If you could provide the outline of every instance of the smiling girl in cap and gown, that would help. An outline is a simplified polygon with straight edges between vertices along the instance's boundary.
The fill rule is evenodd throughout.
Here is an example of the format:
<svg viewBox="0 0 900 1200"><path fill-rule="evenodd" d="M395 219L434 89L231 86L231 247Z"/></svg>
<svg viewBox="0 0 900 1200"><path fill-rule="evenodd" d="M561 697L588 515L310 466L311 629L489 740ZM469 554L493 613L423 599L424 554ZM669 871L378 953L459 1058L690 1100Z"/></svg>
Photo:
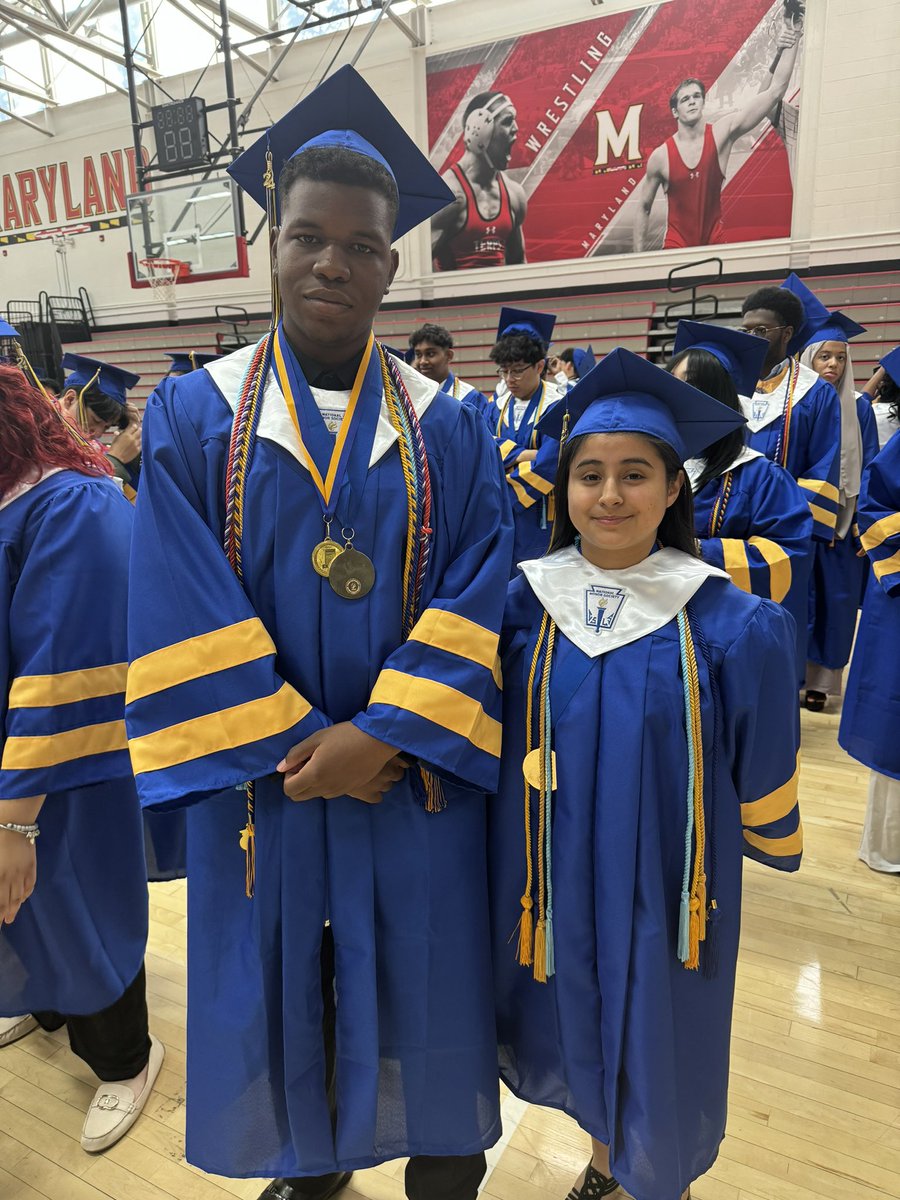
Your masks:
<svg viewBox="0 0 900 1200"><path fill-rule="evenodd" d="M725 570L743 591L777 601L791 613L796 629L798 683L803 680L806 661L808 583L812 551L812 517L802 491L787 471L745 444L744 428L736 428L707 448L701 457L687 461L685 469L693 491L695 528L703 559ZM666 369L740 413L740 395L752 394L767 347L763 339L736 330L700 322L679 321L673 355Z"/></svg>
<svg viewBox="0 0 900 1200"><path fill-rule="evenodd" d="M526 563L510 586L503 629L504 735L500 791L489 808L494 958L502 1078L519 1097L568 1112L594 1139L594 1159L572 1197L610 1196L618 1183L637 1200L677 1200L715 1160L725 1127L730 1028L740 917L742 856L785 871L800 865L801 837L796 797L799 734L791 618L780 606L735 588L722 571L697 557L683 463L742 423L740 415L626 350L608 355L543 421L545 435L562 441L553 541L547 557Z"/></svg>
<svg viewBox="0 0 900 1200"><path fill-rule="evenodd" d="M147 405L144 478L137 503L127 729L143 805L188 808L189 956L187 1154L190 1163L227 1176L279 1176L267 1196L332 1196L347 1181L347 1172L409 1154L407 1194L475 1200L485 1149L500 1136L485 859L485 795L497 786L501 725L497 648L513 533L497 449L479 414L385 352L371 335L371 321L396 269L391 244L453 197L391 115L352 68L341 68L228 169L281 222L272 241L280 298L272 328L257 344L162 384ZM337 1023L336 1039L323 1035L323 1022Z"/></svg>
<svg viewBox="0 0 900 1200"><path fill-rule="evenodd" d="M87 440L73 435L57 410L12 367L0 368L0 706L0 1045L25 1035L38 1021L46 1030L67 1026L70 1046L103 1082L92 1099L82 1133L82 1147L96 1153L117 1141L137 1119L151 1091L165 1054L162 1045L148 1034L143 960L147 933L147 899L140 817L124 730L128 556L133 510L108 474L108 465Z"/></svg>
<svg viewBox="0 0 900 1200"><path fill-rule="evenodd" d="M843 704L838 741L848 754L870 768L869 800L859 855L874 870L900 874L900 653L900 437L894 435L872 462L864 476L858 503L858 520L862 544L871 566Z"/></svg>

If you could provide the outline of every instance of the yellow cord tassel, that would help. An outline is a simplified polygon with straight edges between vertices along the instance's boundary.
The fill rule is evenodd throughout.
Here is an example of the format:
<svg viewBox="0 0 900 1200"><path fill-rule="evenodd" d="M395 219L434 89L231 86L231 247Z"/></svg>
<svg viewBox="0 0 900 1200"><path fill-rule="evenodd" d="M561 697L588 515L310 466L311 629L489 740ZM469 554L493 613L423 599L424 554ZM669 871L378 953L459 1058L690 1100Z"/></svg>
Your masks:
<svg viewBox="0 0 900 1200"><path fill-rule="evenodd" d="M523 770L524 794L524 830L526 869L525 889L521 898L522 913L519 924L519 935L517 949L517 959L520 965L531 966L534 961L534 923L532 894L534 877L530 783ZM550 619L546 611L543 617L530 668L526 696L526 750L531 753L533 712L533 686L543 638Z"/></svg>
<svg viewBox="0 0 900 1200"><path fill-rule="evenodd" d="M686 969L697 970L699 966L700 920L700 905L697 896L692 896L690 900L689 939L689 953L684 965Z"/></svg>
<svg viewBox="0 0 900 1200"><path fill-rule="evenodd" d="M422 770L421 776L426 798L426 812L435 813L442 811L446 806L446 801L441 780L432 773Z"/></svg>
<svg viewBox="0 0 900 1200"><path fill-rule="evenodd" d="M537 924L534 941L534 962L533 967L534 979L538 982L547 983L546 961L547 937L546 918L540 917Z"/></svg>
<svg viewBox="0 0 900 1200"><path fill-rule="evenodd" d="M247 898L253 898L255 887L255 829L253 824L249 822L240 833L240 845L245 854L245 891Z"/></svg>
<svg viewBox="0 0 900 1200"><path fill-rule="evenodd" d="M518 928L519 934L517 946L517 962L523 966L531 966L534 960L534 937L533 914L533 901L531 896L526 894L521 897L522 914L520 919Z"/></svg>

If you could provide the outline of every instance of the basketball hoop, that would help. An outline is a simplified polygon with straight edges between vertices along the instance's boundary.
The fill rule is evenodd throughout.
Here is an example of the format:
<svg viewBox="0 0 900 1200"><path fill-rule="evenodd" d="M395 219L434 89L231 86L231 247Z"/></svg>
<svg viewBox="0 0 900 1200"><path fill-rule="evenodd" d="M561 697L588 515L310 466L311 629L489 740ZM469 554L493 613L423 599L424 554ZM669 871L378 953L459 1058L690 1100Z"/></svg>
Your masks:
<svg viewBox="0 0 900 1200"><path fill-rule="evenodd" d="M165 305L172 316L176 310L177 302L176 286L180 279L190 273L190 263L181 260L158 257L149 257L139 260L140 264L148 273L147 280L152 290L153 296Z"/></svg>

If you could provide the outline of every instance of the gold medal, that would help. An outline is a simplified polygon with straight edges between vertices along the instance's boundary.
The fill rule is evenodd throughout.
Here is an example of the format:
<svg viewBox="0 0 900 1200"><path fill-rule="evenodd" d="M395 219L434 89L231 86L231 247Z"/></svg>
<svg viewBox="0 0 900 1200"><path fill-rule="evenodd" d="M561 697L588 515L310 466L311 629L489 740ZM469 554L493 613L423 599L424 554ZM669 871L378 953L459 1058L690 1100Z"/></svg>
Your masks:
<svg viewBox="0 0 900 1200"><path fill-rule="evenodd" d="M375 568L368 556L349 545L332 562L329 578L329 583L336 594L344 598L354 600L362 598L370 592L375 582Z"/></svg>
<svg viewBox="0 0 900 1200"><path fill-rule="evenodd" d="M541 786L541 759L543 753L540 748L535 748L523 759L523 774L527 783L534 789L539 791ZM551 752L551 790L557 790L556 751Z"/></svg>
<svg viewBox="0 0 900 1200"><path fill-rule="evenodd" d="M324 578L329 578L333 563L344 551L343 547L326 535L325 539L315 546L311 555L312 566L318 575Z"/></svg>

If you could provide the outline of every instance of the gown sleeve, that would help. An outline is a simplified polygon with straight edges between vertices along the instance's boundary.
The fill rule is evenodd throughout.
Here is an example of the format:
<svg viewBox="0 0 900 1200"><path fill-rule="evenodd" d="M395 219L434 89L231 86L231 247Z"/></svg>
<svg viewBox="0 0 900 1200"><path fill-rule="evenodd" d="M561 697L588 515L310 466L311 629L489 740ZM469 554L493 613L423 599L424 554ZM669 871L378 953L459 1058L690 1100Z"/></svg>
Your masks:
<svg viewBox="0 0 900 1200"><path fill-rule="evenodd" d="M279 675L276 665L276 647L231 568L222 545L218 505L220 481L210 475L203 444L170 380L149 399L145 415L142 478L135 511L129 615L129 666L126 717L130 750L141 803L146 807L177 807L270 773L292 745L331 722Z"/></svg>
<svg viewBox="0 0 900 1200"><path fill-rule="evenodd" d="M795 636L790 616L781 607L763 600L725 656L721 677L725 748L741 810L744 856L784 872L798 870L802 853L802 830L797 797L800 735L795 662Z"/></svg>
<svg viewBox="0 0 900 1200"><path fill-rule="evenodd" d="M862 545L869 557L875 580L890 597L900 594L900 438L895 434L880 453L872 462L863 477L858 507L858 520Z"/></svg>
<svg viewBox="0 0 900 1200"><path fill-rule="evenodd" d="M813 539L830 543L834 540L840 503L840 472L841 426L840 401L832 385L820 381L813 389L815 393L805 402L807 434L806 452L797 465L797 482L803 491L813 517Z"/></svg>
<svg viewBox="0 0 900 1200"><path fill-rule="evenodd" d="M784 601L792 585L795 571L809 558L813 523L809 508L799 487L787 471L775 464L768 464L750 497L752 508L746 538L721 537L700 539L701 555L705 561L728 572L732 580L742 591L779 602Z"/></svg>
<svg viewBox="0 0 900 1200"><path fill-rule="evenodd" d="M556 439L545 438L539 447L535 458L531 461L525 460L515 461L511 468L507 467L506 479L512 493L511 499L514 507L529 508L548 497L554 490L560 446Z"/></svg>
<svg viewBox="0 0 900 1200"><path fill-rule="evenodd" d="M6 663L3 694L2 757L0 764L0 798L15 799L84 787L131 777L123 717L127 662L126 617L128 561L133 511L115 483L100 480L57 491L29 522L15 564L8 553L0 561L0 596L6 617L0 629L0 664Z"/></svg>
<svg viewBox="0 0 900 1200"><path fill-rule="evenodd" d="M446 521L454 541L450 558L430 603L421 614L407 641L388 656L373 688L367 709L353 720L365 732L419 759L428 769L482 792L496 790L501 738L501 686L498 645L513 549L513 524L506 489L494 442L474 413L461 409L461 418L444 464L444 489L447 507Z"/></svg>

